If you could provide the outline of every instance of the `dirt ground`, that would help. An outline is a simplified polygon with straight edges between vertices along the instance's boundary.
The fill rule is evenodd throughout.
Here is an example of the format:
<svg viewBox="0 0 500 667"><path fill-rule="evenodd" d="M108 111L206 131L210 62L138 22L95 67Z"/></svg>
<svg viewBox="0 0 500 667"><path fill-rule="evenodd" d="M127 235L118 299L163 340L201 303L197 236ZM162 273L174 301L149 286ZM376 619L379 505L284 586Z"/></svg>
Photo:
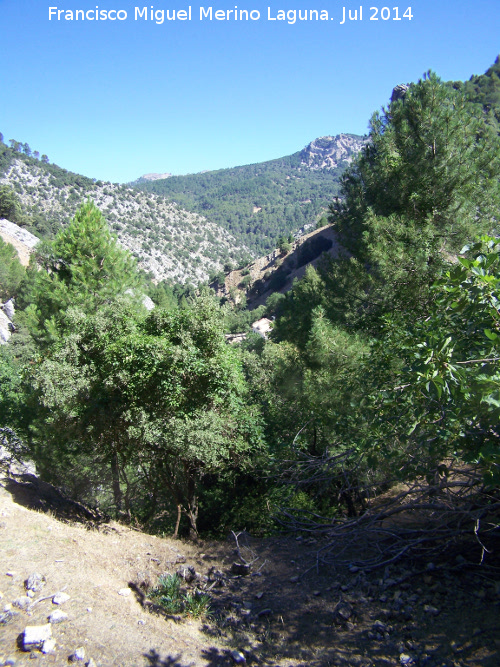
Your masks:
<svg viewBox="0 0 500 667"><path fill-rule="evenodd" d="M5 480L0 485L0 620L0 665L66 665L77 648L85 648L85 665L91 658L98 667L210 667L239 664L291 667L368 667L410 665L434 667L498 667L500 663L500 568L480 567L455 553L438 563L406 562L367 574L342 568L316 566L316 554L322 543L312 537L291 535L264 540L240 537L247 560L256 558L248 577L232 574L231 567L237 559L234 540L191 543L151 536L113 522L96 526L62 517L61 509L31 495L29 484ZM162 573L170 573L191 565L199 575L191 585L211 590L211 613L201 620L168 616L148 602L147 593ZM24 582L35 571L45 577L46 584L33 600L64 590L70 597L60 608L69 618L51 627L57 645L53 654L21 650L24 627L46 624L48 615L56 608L50 596L25 611L9 606L26 593Z"/></svg>

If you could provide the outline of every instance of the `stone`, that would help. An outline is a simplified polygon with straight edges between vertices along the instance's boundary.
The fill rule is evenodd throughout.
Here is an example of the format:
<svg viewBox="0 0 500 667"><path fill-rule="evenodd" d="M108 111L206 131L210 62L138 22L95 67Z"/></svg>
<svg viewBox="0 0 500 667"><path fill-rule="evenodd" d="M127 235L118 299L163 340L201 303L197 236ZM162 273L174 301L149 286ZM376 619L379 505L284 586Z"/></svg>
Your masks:
<svg viewBox="0 0 500 667"><path fill-rule="evenodd" d="M233 562L232 566L231 567L231 572L236 575L247 576L250 572L250 565L245 563L241 563Z"/></svg>
<svg viewBox="0 0 500 667"><path fill-rule="evenodd" d="M233 650L230 655L233 660L236 664L246 664L246 659L244 655L240 652L235 650Z"/></svg>
<svg viewBox="0 0 500 667"><path fill-rule="evenodd" d="M52 600L53 604L59 605L63 604L70 599L69 595L63 592L60 592L55 595L54 596Z"/></svg>
<svg viewBox="0 0 500 667"><path fill-rule="evenodd" d="M93 659L94 658L90 658L88 662L86 663L86 667L98 667Z"/></svg>
<svg viewBox="0 0 500 667"><path fill-rule="evenodd" d="M49 623L53 624L57 624L66 621L68 618L68 614L58 609L56 609L49 615L48 619Z"/></svg>
<svg viewBox="0 0 500 667"><path fill-rule="evenodd" d="M382 621L378 620L377 620L373 623L372 628L374 632L382 633L386 631L387 627Z"/></svg>
<svg viewBox="0 0 500 667"><path fill-rule="evenodd" d="M118 594L124 597L126 597L130 596L131 592L132 592L130 588L126 587L127 588L123 588L118 591Z"/></svg>
<svg viewBox="0 0 500 667"><path fill-rule="evenodd" d="M83 647L79 647L69 658L70 662L84 662L85 660L85 650Z"/></svg>
<svg viewBox="0 0 500 667"><path fill-rule="evenodd" d="M293 576L288 580L292 583L297 583L299 580L299 576L297 575Z"/></svg>
<svg viewBox="0 0 500 667"><path fill-rule="evenodd" d="M193 566L185 566L178 568L176 574L180 577L186 581L186 583L190 583L196 579L197 574Z"/></svg>
<svg viewBox="0 0 500 667"><path fill-rule="evenodd" d="M0 626L9 624L15 617L19 615L19 613L18 612L14 612L10 610L6 610L2 613L0 613Z"/></svg>
<svg viewBox="0 0 500 667"><path fill-rule="evenodd" d="M41 648L44 642L52 637L52 629L50 624L46 624L41 626L27 626L24 631L23 640L23 647L25 651L29 651L35 648Z"/></svg>
<svg viewBox="0 0 500 667"><path fill-rule="evenodd" d="M32 604L32 599L27 596L23 596L13 601L13 605L18 608L24 610L28 609L31 604Z"/></svg>
<svg viewBox="0 0 500 667"><path fill-rule="evenodd" d="M399 657L400 664L404 666L413 664L413 660L411 656L407 654L403 653L401 653Z"/></svg>
<svg viewBox="0 0 500 667"><path fill-rule="evenodd" d="M38 573L32 573L28 578L25 583L25 588L32 591L37 592L41 591L45 584L46 580L44 576Z"/></svg>
<svg viewBox="0 0 500 667"><path fill-rule="evenodd" d="M8 301L3 304L2 309L6 315L9 319L9 320L13 321L15 314L15 304L14 299L9 299Z"/></svg>
<svg viewBox="0 0 500 667"><path fill-rule="evenodd" d="M43 654L51 654L55 653L56 644L56 640L53 638L51 638L44 641L41 650Z"/></svg>
<svg viewBox="0 0 500 667"><path fill-rule="evenodd" d="M410 84L397 84L393 89L391 96L391 103L392 103L398 100L404 100L408 89Z"/></svg>
<svg viewBox="0 0 500 667"><path fill-rule="evenodd" d="M424 606L423 610L425 614L426 613L436 616L440 613L439 609L431 605L427 605L429 604L425 605Z"/></svg>
<svg viewBox="0 0 500 667"><path fill-rule="evenodd" d="M341 602L337 607L336 612L336 616L341 620L346 621L350 619L353 613L352 607L349 603L345 602Z"/></svg>
<svg viewBox="0 0 500 667"><path fill-rule="evenodd" d="M262 598L264 594L263 592L258 592L255 596L256 599L258 600L262 599Z"/></svg>
<svg viewBox="0 0 500 667"><path fill-rule="evenodd" d="M257 616L260 617L271 615L273 613L271 609L269 607L258 612Z"/></svg>

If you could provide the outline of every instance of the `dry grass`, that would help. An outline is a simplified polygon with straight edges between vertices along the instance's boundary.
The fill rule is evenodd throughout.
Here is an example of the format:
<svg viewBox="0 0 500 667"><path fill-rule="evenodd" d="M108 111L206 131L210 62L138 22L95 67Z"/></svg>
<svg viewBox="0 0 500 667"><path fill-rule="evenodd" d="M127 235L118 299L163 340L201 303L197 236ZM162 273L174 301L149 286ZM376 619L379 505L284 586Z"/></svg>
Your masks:
<svg viewBox="0 0 500 667"><path fill-rule="evenodd" d="M115 523L90 530L80 524L62 523L56 517L24 508L0 484L0 608L23 594L25 578L34 571L44 575L47 581L42 596L64 589L72 597L61 607L70 616L66 622L52 627L58 645L54 655L43 656L36 651L36 661L16 647L24 626L46 623L48 613L54 608L50 599L35 605L31 616L21 611L12 623L0 627L0 665L11 655L18 665L68 665L68 656L82 645L99 667L213 667L234 664L229 652L234 649L245 652L247 664L281 667L396 667L402 651L415 656L416 664L428 667L499 667L498 638L500 627L500 585L492 572L470 567L454 568L454 555L449 555L450 562L435 562L435 569L426 571L425 564L408 561L375 573L349 572L348 567L321 566L310 568L328 538L290 537L260 540L240 538L240 547L257 559L253 565L253 576L235 577L229 572L236 557L234 541L193 544L150 536ZM211 585L213 615L207 620L183 619L160 612L145 603L147 587L155 587L159 574L175 572L183 561L205 575L216 569L222 573L224 586ZM373 624L380 619L389 628L383 636L373 636ZM348 620L338 618L339 604L347 604L353 613ZM440 609L437 617L424 611L425 604ZM117 591L130 585L133 592L124 598ZM405 603L398 613L398 601Z"/></svg>

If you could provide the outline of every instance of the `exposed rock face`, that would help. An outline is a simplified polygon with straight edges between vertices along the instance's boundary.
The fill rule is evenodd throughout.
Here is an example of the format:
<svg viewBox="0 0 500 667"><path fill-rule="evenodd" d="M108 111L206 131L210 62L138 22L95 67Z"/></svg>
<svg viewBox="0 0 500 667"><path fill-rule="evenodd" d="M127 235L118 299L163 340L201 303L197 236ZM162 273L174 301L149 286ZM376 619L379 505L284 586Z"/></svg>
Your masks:
<svg viewBox="0 0 500 667"><path fill-rule="evenodd" d="M13 321L15 309L14 308L14 300L11 299L4 304L0 306L0 345L6 344L15 328Z"/></svg>
<svg viewBox="0 0 500 667"><path fill-rule="evenodd" d="M341 134L334 137L330 136L321 137L316 139L303 149L301 153L301 161L303 165L312 170L327 169L333 169L338 167L340 163L345 162L350 163L367 142L367 140L358 136L347 134Z"/></svg>
<svg viewBox="0 0 500 667"><path fill-rule="evenodd" d="M409 88L409 84L397 84L399 85L395 86L392 92L391 99L391 103L400 99L404 99L406 93Z"/></svg>
<svg viewBox="0 0 500 667"><path fill-rule="evenodd" d="M30 253L39 241L39 239L28 231L4 218L0 218L0 235L6 243L12 244L18 253L20 262L24 266L28 266Z"/></svg>

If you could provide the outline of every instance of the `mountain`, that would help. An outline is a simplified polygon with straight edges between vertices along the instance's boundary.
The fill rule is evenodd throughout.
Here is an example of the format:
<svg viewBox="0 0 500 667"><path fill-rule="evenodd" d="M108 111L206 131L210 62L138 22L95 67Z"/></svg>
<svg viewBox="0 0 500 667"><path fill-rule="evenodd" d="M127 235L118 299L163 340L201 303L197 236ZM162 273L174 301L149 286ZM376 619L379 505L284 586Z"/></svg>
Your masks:
<svg viewBox="0 0 500 667"><path fill-rule="evenodd" d="M288 156L266 162L220 170L153 180L143 177L130 185L141 190L170 198L189 211L205 216L207 220L224 228L235 237L238 243L249 248L253 256L263 255L274 249L280 237L299 230L303 232L315 226L334 197L338 195L340 178L345 168L354 158L368 139L351 133L317 138L302 150Z"/></svg>
<svg viewBox="0 0 500 667"><path fill-rule="evenodd" d="M481 104L486 114L488 114L493 124L495 124L500 133L500 56L497 57L493 65L482 75L473 75L467 82L454 82L453 85L457 88L462 88L472 102Z"/></svg>
<svg viewBox="0 0 500 667"><path fill-rule="evenodd" d="M178 205L157 194L139 191L126 186L93 180L39 160L0 142L0 186L7 185L15 191L22 207L22 224L31 232L40 237L49 237L70 220L81 203L91 198L101 210L121 245L129 249L137 258L141 267L159 280L169 278L180 283L206 281L211 273L220 270L226 261L240 262L242 257L248 257L250 250L226 230L196 213L184 210Z"/></svg>

